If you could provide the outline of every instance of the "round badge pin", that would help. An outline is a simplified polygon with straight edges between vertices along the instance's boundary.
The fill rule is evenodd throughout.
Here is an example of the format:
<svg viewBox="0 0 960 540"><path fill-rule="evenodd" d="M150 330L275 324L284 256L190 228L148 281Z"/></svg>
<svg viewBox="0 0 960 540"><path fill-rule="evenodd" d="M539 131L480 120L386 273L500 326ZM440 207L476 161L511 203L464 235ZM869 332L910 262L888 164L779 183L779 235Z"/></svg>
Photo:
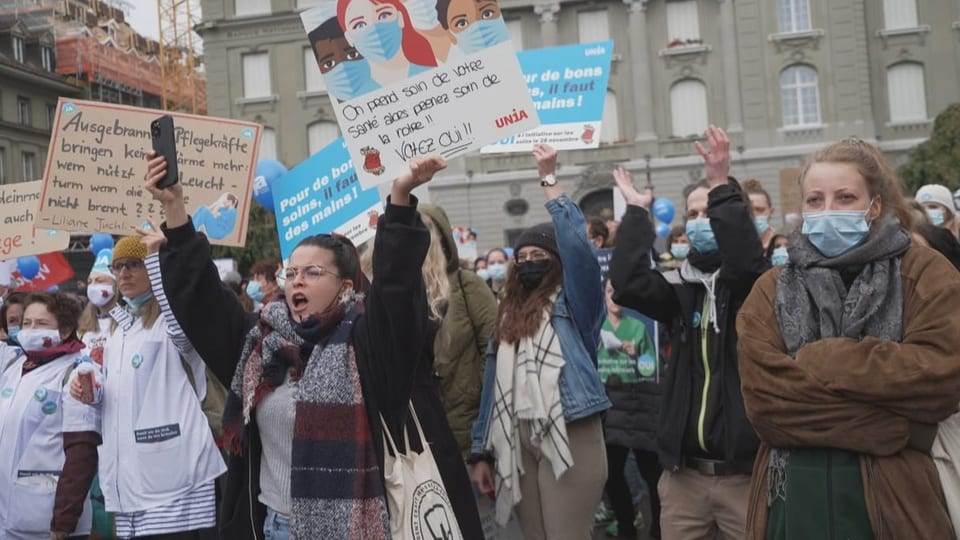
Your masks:
<svg viewBox="0 0 960 540"><path fill-rule="evenodd" d="M41 409L44 414L49 415L54 414L57 409L57 404L52 401L47 401L42 405Z"/></svg>
<svg viewBox="0 0 960 540"><path fill-rule="evenodd" d="M143 358L141 354L138 353L133 355L131 363L132 363L132 365L135 369L140 367L141 366L143 362Z"/></svg>
<svg viewBox="0 0 960 540"><path fill-rule="evenodd" d="M0 391L0 395L4 398L8 398L12 396L14 392L13 388L7 387Z"/></svg>
<svg viewBox="0 0 960 540"><path fill-rule="evenodd" d="M35 391L34 396L34 398L38 401L42 402L47 396L47 390L44 388L39 388Z"/></svg>

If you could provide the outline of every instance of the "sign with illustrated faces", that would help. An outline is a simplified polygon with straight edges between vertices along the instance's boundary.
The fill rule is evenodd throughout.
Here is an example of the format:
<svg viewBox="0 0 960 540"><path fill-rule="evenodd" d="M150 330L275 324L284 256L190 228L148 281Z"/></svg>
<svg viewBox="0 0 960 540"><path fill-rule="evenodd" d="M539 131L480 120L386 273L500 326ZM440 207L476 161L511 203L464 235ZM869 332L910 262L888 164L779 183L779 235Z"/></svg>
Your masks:
<svg viewBox="0 0 960 540"><path fill-rule="evenodd" d="M42 181L26 182L0 185L0 248L0 260L67 250L70 239L70 234L55 230L38 229L34 227L41 197Z"/></svg>
<svg viewBox="0 0 960 540"><path fill-rule="evenodd" d="M318 234L336 233L345 236L358 246L374 237L378 218L384 211L378 188L374 187L365 190L360 184L350 155L343 138L339 138L289 171L282 180L274 183L272 189L281 256L283 260L287 261L297 244L306 237Z"/></svg>
<svg viewBox="0 0 960 540"><path fill-rule="evenodd" d="M246 236L253 178L261 128L258 124L248 122L61 98L54 122L39 204L36 226L40 228L90 233L99 232L117 235L130 235L150 217L160 223L164 218L161 206L144 187L148 155L153 147L152 122L165 113L172 117L180 185L195 228L206 235L213 244L243 247Z"/></svg>
<svg viewBox="0 0 960 540"><path fill-rule="evenodd" d="M437 154L449 159L539 126L539 120L496 0L324 0L318 5L300 14L361 184L368 187L392 180L409 169L406 163L420 156Z"/></svg>
<svg viewBox="0 0 960 540"><path fill-rule="evenodd" d="M522 51L517 54L529 92L539 115L541 125L533 130L508 137L482 148L483 153L508 152L530 152L536 144L548 144L559 150L589 149L599 147L602 120L613 51L613 40L586 44L581 44Z"/></svg>

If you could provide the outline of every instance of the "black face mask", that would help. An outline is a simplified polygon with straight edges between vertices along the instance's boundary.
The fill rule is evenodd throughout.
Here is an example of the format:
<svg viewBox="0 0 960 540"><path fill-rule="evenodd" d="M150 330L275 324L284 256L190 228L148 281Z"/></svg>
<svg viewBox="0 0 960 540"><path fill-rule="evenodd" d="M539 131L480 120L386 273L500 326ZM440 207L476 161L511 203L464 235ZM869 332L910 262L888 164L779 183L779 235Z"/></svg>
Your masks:
<svg viewBox="0 0 960 540"><path fill-rule="evenodd" d="M536 289L542 282L544 277L550 269L552 263L548 258L542 260L528 261L517 265L517 269L521 283L525 289L530 290Z"/></svg>

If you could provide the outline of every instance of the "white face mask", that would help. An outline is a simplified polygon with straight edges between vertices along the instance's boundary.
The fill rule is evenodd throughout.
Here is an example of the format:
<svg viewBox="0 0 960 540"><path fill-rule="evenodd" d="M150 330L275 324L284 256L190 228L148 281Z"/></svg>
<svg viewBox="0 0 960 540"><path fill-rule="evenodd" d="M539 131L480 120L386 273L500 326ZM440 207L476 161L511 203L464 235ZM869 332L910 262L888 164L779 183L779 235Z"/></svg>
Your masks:
<svg viewBox="0 0 960 540"><path fill-rule="evenodd" d="M21 329L16 338L22 349L28 352L37 352L56 347L60 345L62 341L59 331L54 329Z"/></svg>
<svg viewBox="0 0 960 540"><path fill-rule="evenodd" d="M108 304L114 297L114 287L109 285L97 284L92 284L87 287L87 296L91 303L97 307L102 307Z"/></svg>

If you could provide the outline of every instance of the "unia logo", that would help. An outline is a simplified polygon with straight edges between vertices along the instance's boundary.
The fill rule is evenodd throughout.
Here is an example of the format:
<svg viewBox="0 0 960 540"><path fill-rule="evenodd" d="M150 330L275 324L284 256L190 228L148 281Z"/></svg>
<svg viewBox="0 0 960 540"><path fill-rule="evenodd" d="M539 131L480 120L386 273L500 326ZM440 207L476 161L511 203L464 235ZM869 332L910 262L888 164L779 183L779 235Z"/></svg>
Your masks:
<svg viewBox="0 0 960 540"><path fill-rule="evenodd" d="M503 128L529 118L529 117L525 110L518 111L514 108L510 114L501 117L495 120L497 128Z"/></svg>

